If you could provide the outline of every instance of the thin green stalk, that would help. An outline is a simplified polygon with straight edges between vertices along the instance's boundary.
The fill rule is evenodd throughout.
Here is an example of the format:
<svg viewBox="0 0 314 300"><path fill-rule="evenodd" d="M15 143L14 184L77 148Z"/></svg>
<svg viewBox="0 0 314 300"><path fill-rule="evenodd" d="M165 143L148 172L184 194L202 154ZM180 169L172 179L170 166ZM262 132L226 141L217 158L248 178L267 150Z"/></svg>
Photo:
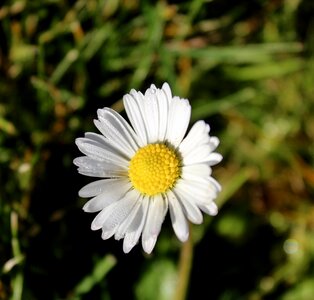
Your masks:
<svg viewBox="0 0 314 300"><path fill-rule="evenodd" d="M11 239L13 256L18 262L21 259L22 255L20 248L18 237L18 216L16 212L11 212L11 227L12 241ZM12 280L12 288L13 292L11 298L11 300L21 300L22 298L23 287L24 277L22 270L19 270Z"/></svg>
<svg viewBox="0 0 314 300"><path fill-rule="evenodd" d="M174 296L174 300L184 300L187 298L187 294L189 282L190 274L192 266L193 256L193 243L191 225L190 228L190 235L188 240L182 245L179 262L179 270L178 281L176 291Z"/></svg>

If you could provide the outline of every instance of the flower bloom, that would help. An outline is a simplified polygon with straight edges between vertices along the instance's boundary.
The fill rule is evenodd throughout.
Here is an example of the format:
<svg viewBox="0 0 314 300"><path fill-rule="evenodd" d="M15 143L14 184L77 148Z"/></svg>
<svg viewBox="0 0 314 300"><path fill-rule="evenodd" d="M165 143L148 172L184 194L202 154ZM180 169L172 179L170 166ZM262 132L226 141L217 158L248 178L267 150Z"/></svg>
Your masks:
<svg viewBox="0 0 314 300"><path fill-rule="evenodd" d="M217 205L213 202L221 188L219 184L211 175L211 167L221 161L222 156L214 151L219 143L218 138L209 135L210 127L203 121L197 121L185 137L189 123L191 112L191 107L188 100L173 96L168 84L164 83L160 90L154 84L143 94L134 90L124 96L123 101L126 112L132 127L120 114L109 108L104 108L97 111L98 119L93 121L101 134L87 132L84 138L77 138L76 143L80 151L86 155L74 159L74 163L78 168L79 173L89 176L103 178L88 184L79 191L79 196L86 198L93 197L83 207L84 211L93 213L98 212L91 225L92 230L102 229L102 238L107 239L113 236L118 240L123 238L123 249L126 254L137 244L141 236L143 250L150 254L154 247L166 214L169 208L173 230L181 242L187 241L189 234L188 220L195 224L201 224L203 220L202 211L210 215L217 215Z"/></svg>

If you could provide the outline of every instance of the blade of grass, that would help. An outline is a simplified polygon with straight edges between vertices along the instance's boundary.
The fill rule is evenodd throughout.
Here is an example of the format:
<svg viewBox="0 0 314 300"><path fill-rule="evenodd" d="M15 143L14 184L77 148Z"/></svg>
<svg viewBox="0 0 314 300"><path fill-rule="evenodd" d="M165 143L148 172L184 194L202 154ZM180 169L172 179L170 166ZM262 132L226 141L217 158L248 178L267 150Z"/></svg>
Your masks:
<svg viewBox="0 0 314 300"><path fill-rule="evenodd" d="M14 257L16 261L18 261L22 262L24 260L22 259L23 255L21 252L18 236L18 216L16 212L12 211L11 214L11 230L12 238L11 240L13 256ZM12 279L12 293L11 300L21 300L23 291L24 275L22 269L19 269L16 274Z"/></svg>
<svg viewBox="0 0 314 300"><path fill-rule="evenodd" d="M73 292L73 296L69 298L71 299L80 299L80 296L89 292L96 285L103 280L110 270L116 265L117 261L115 257L111 255L108 255L96 262L94 268L91 273L83 278L77 285L74 289Z"/></svg>
<svg viewBox="0 0 314 300"><path fill-rule="evenodd" d="M164 24L165 21L163 15L164 9L164 5L159 2L156 6L151 5L147 5L144 10L145 14L146 24L148 25L147 36L147 42L142 44L142 46L137 49L138 54L137 57L141 57L138 66L135 70L133 77L130 83L130 88L135 88L139 86L145 79L147 77L153 63L156 52L159 48L160 43L161 43Z"/></svg>
<svg viewBox="0 0 314 300"><path fill-rule="evenodd" d="M243 81L246 80L258 80L271 77L280 77L300 70L306 66L303 60L299 58L292 58L284 61L274 61L267 63L259 64L250 66L242 67L235 67L229 66L225 68L225 73L230 77L235 80Z"/></svg>
<svg viewBox="0 0 314 300"><path fill-rule="evenodd" d="M73 49L69 51L68 51L64 58L61 61L57 66L52 74L50 78L51 83L53 84L57 84L62 78L68 70L73 63L78 59L79 55L79 53L77 49Z"/></svg>
<svg viewBox="0 0 314 300"><path fill-rule="evenodd" d="M243 170L239 170L227 178L223 180L221 180L223 188L218 197L216 201L217 204L220 209L223 205L224 205L226 201L230 199L234 193L242 187L252 176L254 172L254 170L249 168L244 168Z"/></svg>
<svg viewBox="0 0 314 300"><path fill-rule="evenodd" d="M168 46L168 51L174 55L186 56L200 60L208 60L217 62L222 63L227 63L234 64L245 63L262 62L272 60L274 55L285 54L296 54L302 52L303 48L300 43L284 43L254 44L242 46L214 47L213 46L206 48L190 48L184 47L179 43L173 43Z"/></svg>
<svg viewBox="0 0 314 300"><path fill-rule="evenodd" d="M240 104L252 100L256 94L254 89L250 88L245 88L231 95L221 99L213 101L205 101L208 103L198 105L196 104L193 108L191 120L193 121L204 118L216 113L220 113Z"/></svg>
<svg viewBox="0 0 314 300"><path fill-rule="evenodd" d="M88 35L89 36L85 38L86 41L82 43L85 44L86 42L86 47L82 51L82 57L86 60L90 60L96 53L99 50L106 40L112 33L113 29L111 25L110 24L106 24L100 28L95 30Z"/></svg>

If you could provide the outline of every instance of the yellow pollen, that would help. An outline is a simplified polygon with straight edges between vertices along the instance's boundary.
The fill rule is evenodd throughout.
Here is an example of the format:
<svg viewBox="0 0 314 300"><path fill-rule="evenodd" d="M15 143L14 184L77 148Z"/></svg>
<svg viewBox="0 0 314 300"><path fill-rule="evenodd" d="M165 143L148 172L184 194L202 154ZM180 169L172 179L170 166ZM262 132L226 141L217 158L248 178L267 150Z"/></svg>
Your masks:
<svg viewBox="0 0 314 300"><path fill-rule="evenodd" d="M139 149L133 157L130 162L128 175L134 187L143 194L152 196L164 192L173 187L181 173L180 160L176 152L164 144L158 143L156 144L150 144Z"/></svg>

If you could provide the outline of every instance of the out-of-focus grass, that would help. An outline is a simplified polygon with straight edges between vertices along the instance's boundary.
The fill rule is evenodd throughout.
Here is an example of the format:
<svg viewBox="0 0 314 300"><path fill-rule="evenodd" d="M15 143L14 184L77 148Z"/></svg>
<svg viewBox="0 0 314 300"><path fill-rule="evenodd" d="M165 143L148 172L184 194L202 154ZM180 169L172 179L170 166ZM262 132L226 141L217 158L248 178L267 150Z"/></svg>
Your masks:
<svg viewBox="0 0 314 300"><path fill-rule="evenodd" d="M314 62L313 58L314 8L311 0L253 1L186 1L179 4L163 1L152 3L148 1L89 0L69 1L20 1L5 1L0 8L0 264L0 299L166 299L173 295L177 278L178 251L180 247L167 220L152 257L144 257L139 246L127 255L122 254L121 244L115 241L101 241L100 235L89 230L91 217L81 212L82 201L77 197L77 190L89 180L77 175L71 161L78 154L73 141L85 131L95 130L92 124L97 108L111 106L123 113L121 97L132 88L145 89L153 82L158 85L167 80L176 94L190 99L193 108L192 121L202 118L210 122L212 132L222 140L219 150L224 156L224 162L214 170L214 175L222 184L223 190L217 201L221 210L216 218L206 217L205 224L192 227L195 249L188 298L204 297L215 299L294 299L309 300L313 296L314 262L313 150L314 128Z"/></svg>

